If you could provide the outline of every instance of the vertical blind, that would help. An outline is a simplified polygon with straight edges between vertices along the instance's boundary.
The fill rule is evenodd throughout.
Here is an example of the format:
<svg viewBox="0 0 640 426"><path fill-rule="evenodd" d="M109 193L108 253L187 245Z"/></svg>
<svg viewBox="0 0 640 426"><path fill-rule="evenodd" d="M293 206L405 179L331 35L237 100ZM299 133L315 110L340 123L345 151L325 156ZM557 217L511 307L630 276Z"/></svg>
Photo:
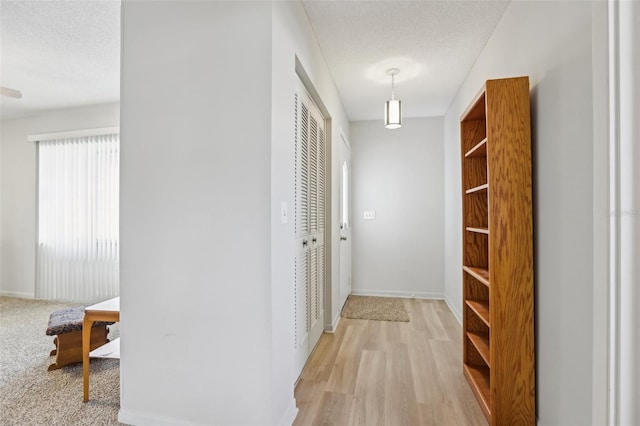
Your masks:
<svg viewBox="0 0 640 426"><path fill-rule="evenodd" d="M118 296L119 287L119 134L98 135L42 141L38 143L38 230L36 296L42 299L93 302Z"/></svg>

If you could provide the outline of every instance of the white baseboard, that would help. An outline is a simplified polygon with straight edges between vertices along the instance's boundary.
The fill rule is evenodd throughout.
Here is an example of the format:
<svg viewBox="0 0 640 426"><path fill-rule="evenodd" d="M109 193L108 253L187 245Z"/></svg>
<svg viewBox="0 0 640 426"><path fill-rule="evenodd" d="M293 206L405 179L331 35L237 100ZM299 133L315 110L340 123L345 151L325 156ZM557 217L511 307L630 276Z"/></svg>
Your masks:
<svg viewBox="0 0 640 426"><path fill-rule="evenodd" d="M334 318L331 325L329 325L325 326L325 332L333 334L336 331L341 318L340 312L338 312Z"/></svg>
<svg viewBox="0 0 640 426"><path fill-rule="evenodd" d="M366 289L360 290L352 289L352 295L365 296L392 297L405 298L431 299L442 300L444 299L444 295L442 293L420 292L389 291L371 290Z"/></svg>
<svg viewBox="0 0 640 426"><path fill-rule="evenodd" d="M205 425L187 421L163 417L159 417L123 409L121 408L118 414L118 421L127 425L144 426L185 426L189 425L196 426L205 426Z"/></svg>
<svg viewBox="0 0 640 426"><path fill-rule="evenodd" d="M0 296L5 297L10 297L26 299L32 299L36 298L34 293L22 292L8 291L4 291L0 290Z"/></svg>
<svg viewBox="0 0 640 426"><path fill-rule="evenodd" d="M339 311L334 319L333 324L333 331L335 332L337 329L338 325L341 320L341 310L340 313Z"/></svg>
<svg viewBox="0 0 640 426"><path fill-rule="evenodd" d="M298 413L298 409L296 406L296 402L294 398L292 398L288 408L284 415L278 424L278 425L285 426L291 426L293 423Z"/></svg>
<svg viewBox="0 0 640 426"><path fill-rule="evenodd" d="M462 325L462 317L461 313L456 310L453 305L447 297L445 297L444 300L446 304L454 316L461 325Z"/></svg>
<svg viewBox="0 0 640 426"><path fill-rule="evenodd" d="M127 425L146 426L206 426L205 424L195 423L191 421L180 420L173 418L159 417L123 409L121 408L118 414L118 421ZM292 398L289 406L278 424L281 426L291 426L293 423L298 413L298 409L296 405L295 399Z"/></svg>

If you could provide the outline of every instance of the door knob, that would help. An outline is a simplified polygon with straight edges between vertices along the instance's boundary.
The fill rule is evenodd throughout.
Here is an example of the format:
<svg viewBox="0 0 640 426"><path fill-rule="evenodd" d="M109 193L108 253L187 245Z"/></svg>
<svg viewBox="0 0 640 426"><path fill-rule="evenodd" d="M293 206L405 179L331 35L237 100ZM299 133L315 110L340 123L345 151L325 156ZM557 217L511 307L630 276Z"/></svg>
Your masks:
<svg viewBox="0 0 640 426"><path fill-rule="evenodd" d="M346 236L342 236L341 235L340 240L343 241L347 240L347 237Z"/></svg>
<svg viewBox="0 0 640 426"><path fill-rule="evenodd" d="M315 237L313 237L312 240L313 243L317 242L317 238Z"/></svg>

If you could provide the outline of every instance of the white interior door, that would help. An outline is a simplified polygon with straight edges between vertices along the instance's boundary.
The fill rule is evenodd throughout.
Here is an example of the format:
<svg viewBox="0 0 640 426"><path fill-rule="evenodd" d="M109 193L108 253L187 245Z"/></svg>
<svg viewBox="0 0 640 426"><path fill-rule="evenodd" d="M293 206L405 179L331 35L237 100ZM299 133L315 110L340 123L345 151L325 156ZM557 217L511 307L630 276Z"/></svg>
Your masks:
<svg viewBox="0 0 640 426"><path fill-rule="evenodd" d="M347 298L351 294L352 274L352 263L351 253L352 249L351 228L351 150L348 142L343 135L341 135L340 154L341 173L340 188L340 306L343 306Z"/></svg>
<svg viewBox="0 0 640 426"><path fill-rule="evenodd" d="M324 330L325 294L325 223L326 139L324 118L300 81L296 95L295 162L295 223L294 228L297 247L297 254L295 260L295 317L296 377L301 372L308 358Z"/></svg>

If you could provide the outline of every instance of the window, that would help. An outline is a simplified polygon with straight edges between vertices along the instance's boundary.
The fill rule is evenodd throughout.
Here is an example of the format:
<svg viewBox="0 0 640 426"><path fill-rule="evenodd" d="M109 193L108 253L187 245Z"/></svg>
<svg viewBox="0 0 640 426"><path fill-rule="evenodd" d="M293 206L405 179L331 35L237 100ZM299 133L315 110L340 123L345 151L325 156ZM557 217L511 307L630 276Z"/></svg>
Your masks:
<svg viewBox="0 0 640 426"><path fill-rule="evenodd" d="M36 296L43 299L66 300L92 302L118 296L119 285L119 134L102 135L38 141L38 226Z"/></svg>
<svg viewBox="0 0 640 426"><path fill-rule="evenodd" d="M342 214L341 229L348 229L350 225L349 220L349 214L350 216L349 207L349 168L347 162L345 161L342 168L342 210Z"/></svg>

